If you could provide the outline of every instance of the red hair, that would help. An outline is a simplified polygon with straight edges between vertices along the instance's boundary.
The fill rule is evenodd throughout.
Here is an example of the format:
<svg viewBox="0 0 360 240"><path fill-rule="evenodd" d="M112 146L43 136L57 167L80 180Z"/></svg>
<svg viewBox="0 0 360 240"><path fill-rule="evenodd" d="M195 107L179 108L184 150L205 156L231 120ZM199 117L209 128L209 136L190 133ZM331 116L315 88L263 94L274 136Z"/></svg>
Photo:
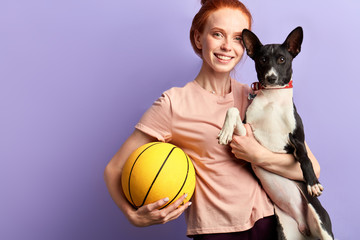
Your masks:
<svg viewBox="0 0 360 240"><path fill-rule="evenodd" d="M237 0L201 0L202 7L201 7L199 11L195 16L192 22L192 25L190 31L190 39L192 46L194 50L197 55L201 56L201 49L198 49L195 44L194 34L196 30L200 33L202 33L204 29L207 20L211 13L215 11L223 8L227 8L239 10L246 16L248 17L249 25L249 29L251 29L251 27L252 17L250 11L248 10L244 4Z"/></svg>

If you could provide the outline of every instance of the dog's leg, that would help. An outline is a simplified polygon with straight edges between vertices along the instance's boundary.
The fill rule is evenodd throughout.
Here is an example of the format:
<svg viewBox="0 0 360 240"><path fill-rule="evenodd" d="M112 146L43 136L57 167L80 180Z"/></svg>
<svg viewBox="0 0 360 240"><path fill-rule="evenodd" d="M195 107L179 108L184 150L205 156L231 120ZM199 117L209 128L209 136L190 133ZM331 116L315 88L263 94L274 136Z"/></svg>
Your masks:
<svg viewBox="0 0 360 240"><path fill-rule="evenodd" d="M323 187L319 182L314 172L313 168L312 163L307 154L307 151L304 142L301 141L295 138L293 134L289 133L289 137L290 143L294 148L294 155L295 159L299 162L302 170L304 179L307 185L307 190L310 196L319 196L321 195L324 188Z"/></svg>
<svg viewBox="0 0 360 240"><path fill-rule="evenodd" d="M270 172L264 169L254 165L252 165L253 170L256 175L260 181L265 191L273 202L277 206L283 211L290 216L297 222L298 230L305 236L309 236L310 234L309 226L307 225L305 216L306 206L307 203L305 198L301 195L295 182L276 174Z"/></svg>
<svg viewBox="0 0 360 240"><path fill-rule="evenodd" d="M224 124L218 136L219 143L223 145L227 145L232 139L234 133L237 135L243 136L246 135L246 130L242 123L240 114L238 109L234 107L228 109L225 120Z"/></svg>
<svg viewBox="0 0 360 240"><path fill-rule="evenodd" d="M331 230L330 232L329 229L324 229L324 224L321 220L319 214L315 208L310 204L308 204L307 219L307 221L309 224L312 235L316 236L322 240L332 240L335 238L334 237Z"/></svg>
<svg viewBox="0 0 360 240"><path fill-rule="evenodd" d="M275 204L274 209L275 207L275 215L277 216L278 222L277 230L278 234L278 240L308 240L309 238L298 231L298 225L296 221L286 213L279 208Z"/></svg>

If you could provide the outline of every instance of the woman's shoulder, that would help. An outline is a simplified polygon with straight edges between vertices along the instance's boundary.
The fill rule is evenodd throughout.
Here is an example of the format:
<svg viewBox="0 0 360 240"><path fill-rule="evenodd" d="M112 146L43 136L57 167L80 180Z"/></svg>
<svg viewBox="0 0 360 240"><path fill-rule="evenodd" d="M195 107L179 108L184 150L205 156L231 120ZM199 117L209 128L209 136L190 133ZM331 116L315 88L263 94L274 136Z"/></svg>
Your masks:
<svg viewBox="0 0 360 240"><path fill-rule="evenodd" d="M238 82L237 80L233 79L233 84L232 82L233 88L233 90L235 98L242 98L240 99L248 98L249 94L252 93L252 90L248 84Z"/></svg>
<svg viewBox="0 0 360 240"><path fill-rule="evenodd" d="M251 92L251 89L248 84L242 83L234 79L232 79L233 81L234 89L246 91Z"/></svg>

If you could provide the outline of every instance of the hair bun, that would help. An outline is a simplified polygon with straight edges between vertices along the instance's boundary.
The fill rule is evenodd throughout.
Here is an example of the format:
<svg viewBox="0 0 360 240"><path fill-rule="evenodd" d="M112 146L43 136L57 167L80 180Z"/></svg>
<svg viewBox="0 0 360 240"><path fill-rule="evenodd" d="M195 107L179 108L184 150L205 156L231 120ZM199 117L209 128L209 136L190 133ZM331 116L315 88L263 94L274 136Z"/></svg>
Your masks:
<svg viewBox="0 0 360 240"><path fill-rule="evenodd" d="M203 5L209 0L201 0L201 5Z"/></svg>

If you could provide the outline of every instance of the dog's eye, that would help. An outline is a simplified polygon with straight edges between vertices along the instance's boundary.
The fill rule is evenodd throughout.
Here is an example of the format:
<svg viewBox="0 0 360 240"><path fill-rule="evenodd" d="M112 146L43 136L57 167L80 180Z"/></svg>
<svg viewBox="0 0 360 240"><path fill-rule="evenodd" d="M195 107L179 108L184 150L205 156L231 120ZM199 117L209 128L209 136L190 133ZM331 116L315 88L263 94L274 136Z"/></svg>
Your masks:
<svg viewBox="0 0 360 240"><path fill-rule="evenodd" d="M260 60L262 63L266 63L267 62L267 58L265 57L261 57Z"/></svg>
<svg viewBox="0 0 360 240"><path fill-rule="evenodd" d="M278 63L281 64L285 63L285 57L284 56L280 56L278 59Z"/></svg>

